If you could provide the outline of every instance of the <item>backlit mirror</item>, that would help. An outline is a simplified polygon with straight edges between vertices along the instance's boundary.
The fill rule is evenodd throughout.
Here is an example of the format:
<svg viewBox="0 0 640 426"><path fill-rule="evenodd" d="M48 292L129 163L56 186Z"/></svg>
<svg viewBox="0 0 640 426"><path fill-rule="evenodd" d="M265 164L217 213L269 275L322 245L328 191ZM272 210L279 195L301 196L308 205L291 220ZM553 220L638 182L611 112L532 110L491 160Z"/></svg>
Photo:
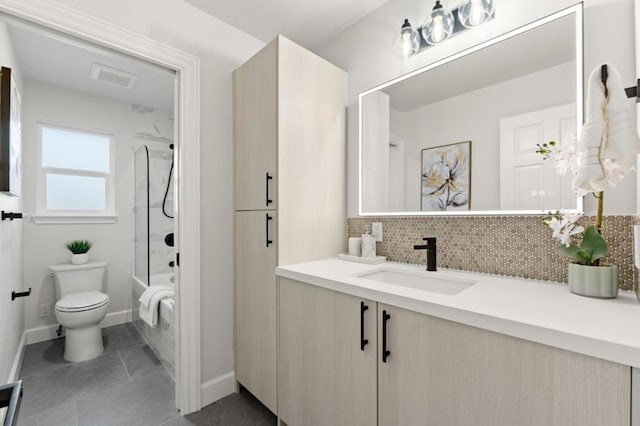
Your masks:
<svg viewBox="0 0 640 426"><path fill-rule="evenodd" d="M554 140L563 145L574 142L582 123L582 8L577 5L360 94L360 215L455 214L538 214L558 209L582 210L582 200L575 197L571 189L571 172L563 177L557 173L554 161L536 153L537 145Z"/></svg>

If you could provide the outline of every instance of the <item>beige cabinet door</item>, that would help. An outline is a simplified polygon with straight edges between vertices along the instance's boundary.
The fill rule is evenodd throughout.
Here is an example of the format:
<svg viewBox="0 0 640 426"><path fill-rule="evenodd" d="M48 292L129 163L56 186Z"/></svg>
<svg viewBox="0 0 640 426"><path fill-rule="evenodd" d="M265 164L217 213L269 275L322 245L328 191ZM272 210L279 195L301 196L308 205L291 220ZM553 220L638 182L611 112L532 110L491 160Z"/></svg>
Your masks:
<svg viewBox="0 0 640 426"><path fill-rule="evenodd" d="M376 303L340 293L279 277L279 315L278 402L279 418L289 426L371 426L377 423L376 364ZM365 345L363 339L369 340Z"/></svg>
<svg viewBox="0 0 640 426"><path fill-rule="evenodd" d="M379 426L514 426L591 426L628 426L630 422L630 368L617 364L400 309L379 304L378 310L379 324ZM386 363L382 358L384 330L383 317L385 313L389 316L386 322Z"/></svg>
<svg viewBox="0 0 640 426"><path fill-rule="evenodd" d="M234 122L235 195L235 210L263 210L276 208L276 192L277 186L276 177L278 103L277 90L277 43L274 41L233 72Z"/></svg>
<svg viewBox="0 0 640 426"><path fill-rule="evenodd" d="M273 240L276 233L275 213L264 211L235 212L236 241L235 248L235 356L237 381L244 386L265 405L272 411L276 413L276 298L277 300L275 271L276 263L276 241L267 244L267 240Z"/></svg>

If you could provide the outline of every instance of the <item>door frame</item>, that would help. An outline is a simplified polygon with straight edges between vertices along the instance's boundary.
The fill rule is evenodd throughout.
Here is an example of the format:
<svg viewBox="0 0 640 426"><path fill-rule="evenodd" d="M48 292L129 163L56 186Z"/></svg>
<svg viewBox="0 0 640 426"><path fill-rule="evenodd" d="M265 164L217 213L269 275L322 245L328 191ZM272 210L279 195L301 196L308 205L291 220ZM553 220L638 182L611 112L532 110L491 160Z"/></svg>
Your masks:
<svg viewBox="0 0 640 426"><path fill-rule="evenodd" d="M22 20L62 34L70 36L173 70L176 74L175 101L176 124L175 129L176 145L175 180L178 192L176 204L178 213L175 227L177 235L176 252L180 252L180 264L176 271L177 277L176 306L176 347L175 378L176 406L184 415L201 409L200 262L200 236L199 232L200 214L200 99L199 95L200 81L200 67L199 58L149 38L124 29L71 8L51 1L37 0L0 0L0 12L10 18Z"/></svg>

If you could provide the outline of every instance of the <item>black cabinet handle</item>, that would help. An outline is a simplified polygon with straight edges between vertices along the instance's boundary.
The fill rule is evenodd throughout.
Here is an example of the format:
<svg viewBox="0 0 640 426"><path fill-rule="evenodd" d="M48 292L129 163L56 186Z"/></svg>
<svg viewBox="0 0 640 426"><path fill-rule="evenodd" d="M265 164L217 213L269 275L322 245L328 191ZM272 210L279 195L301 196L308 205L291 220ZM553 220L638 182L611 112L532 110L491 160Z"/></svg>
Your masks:
<svg viewBox="0 0 640 426"><path fill-rule="evenodd" d="M382 359L383 363L386 363L387 358L391 353L387 348L387 322L390 318L390 314L388 314L386 310L383 310L382 327Z"/></svg>
<svg viewBox="0 0 640 426"><path fill-rule="evenodd" d="M266 174L265 186L266 184L266 206L269 206L272 202L273 204L273 200L270 199L269 194L269 181L273 179L273 177L269 175L268 171Z"/></svg>
<svg viewBox="0 0 640 426"><path fill-rule="evenodd" d="M267 213L266 214L266 222L265 220L266 226L266 247L269 247L273 242L269 237L269 220L270 222L273 218Z"/></svg>
<svg viewBox="0 0 640 426"><path fill-rule="evenodd" d="M365 312L369 309L367 305L365 305L364 301L361 301L360 308L360 345L361 351L364 351L365 346L370 342L365 338L365 329L364 320Z"/></svg>

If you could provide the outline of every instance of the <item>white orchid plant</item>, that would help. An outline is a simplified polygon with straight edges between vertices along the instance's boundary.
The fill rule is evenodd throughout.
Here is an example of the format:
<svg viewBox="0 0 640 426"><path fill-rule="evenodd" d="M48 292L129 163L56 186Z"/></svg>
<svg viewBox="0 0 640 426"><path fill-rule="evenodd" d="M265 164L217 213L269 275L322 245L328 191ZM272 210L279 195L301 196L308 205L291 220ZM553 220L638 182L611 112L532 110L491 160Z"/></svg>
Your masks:
<svg viewBox="0 0 640 426"><path fill-rule="evenodd" d="M571 213L559 211L545 218L544 222L554 231L552 237L560 243L557 249L558 253L571 259L577 263L585 265L599 266L601 258L608 254L608 246L601 233L603 213L603 192L592 193L598 200L598 206L595 224L585 228L577 223L584 213ZM570 143L565 146L561 146L555 140L548 143L539 144L536 152L543 155L543 159L554 157L558 174L563 175L570 171L574 176L578 174L579 168L578 155L575 143ZM591 193L574 187L577 196L583 196ZM612 187L623 177L624 173L620 176L616 175L616 182L608 182Z"/></svg>

